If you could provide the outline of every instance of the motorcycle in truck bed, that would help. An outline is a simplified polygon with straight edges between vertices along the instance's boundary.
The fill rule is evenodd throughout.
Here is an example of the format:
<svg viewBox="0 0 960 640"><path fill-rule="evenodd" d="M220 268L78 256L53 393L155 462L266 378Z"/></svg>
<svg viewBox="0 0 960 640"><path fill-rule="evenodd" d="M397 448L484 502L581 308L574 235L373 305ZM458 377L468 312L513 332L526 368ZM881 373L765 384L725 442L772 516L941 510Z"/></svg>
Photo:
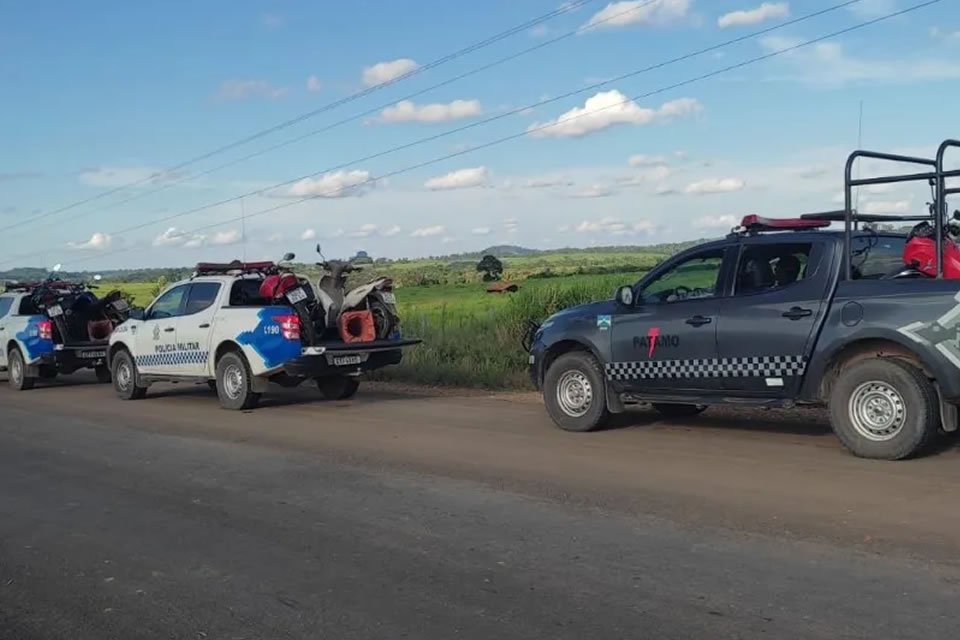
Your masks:
<svg viewBox="0 0 960 640"><path fill-rule="evenodd" d="M340 337L326 330L325 318L311 284L272 262L219 264L200 263L192 277L167 287L146 309L132 309L129 320L116 328L110 338L108 353L115 391L123 399L143 399L150 385L159 382L204 382L216 390L222 407L229 409L252 409L272 382L290 388L312 379L327 399L348 399L358 390L361 373L401 362L403 349L420 343L419 339L401 339L392 302L382 309L391 318L388 337L379 337L373 329L374 314L360 309L344 313ZM352 335L349 324L355 320L359 326Z"/></svg>

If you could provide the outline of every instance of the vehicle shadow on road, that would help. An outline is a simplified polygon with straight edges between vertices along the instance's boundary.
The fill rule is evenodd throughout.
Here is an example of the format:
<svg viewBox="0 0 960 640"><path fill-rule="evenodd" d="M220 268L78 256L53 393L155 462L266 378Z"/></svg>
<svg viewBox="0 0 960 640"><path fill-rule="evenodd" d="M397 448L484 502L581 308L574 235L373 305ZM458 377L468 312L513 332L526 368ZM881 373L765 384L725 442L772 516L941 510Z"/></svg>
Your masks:
<svg viewBox="0 0 960 640"><path fill-rule="evenodd" d="M613 416L606 430L614 430L637 427L658 428L710 429L715 430L776 433L817 437L831 434L832 430L825 413L821 410L814 409L782 410L747 408L712 407L697 416L680 418L667 418L651 408L645 407L629 408L625 413Z"/></svg>

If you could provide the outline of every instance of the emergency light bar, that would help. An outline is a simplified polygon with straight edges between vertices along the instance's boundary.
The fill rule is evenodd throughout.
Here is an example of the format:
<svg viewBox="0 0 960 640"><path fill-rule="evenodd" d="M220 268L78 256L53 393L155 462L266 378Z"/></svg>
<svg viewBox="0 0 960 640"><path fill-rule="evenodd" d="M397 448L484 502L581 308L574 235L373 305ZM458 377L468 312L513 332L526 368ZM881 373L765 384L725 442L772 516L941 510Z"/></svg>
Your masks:
<svg viewBox="0 0 960 640"><path fill-rule="evenodd" d="M832 223L828 220L802 218L767 218L756 215L748 215L743 217L740 227L738 231L755 233L760 232L787 231L799 231L808 230L826 227Z"/></svg>
<svg viewBox="0 0 960 640"><path fill-rule="evenodd" d="M275 267L275 263L271 261L247 262L243 262L236 260L229 263L198 263L194 271L195 275L223 275L231 273L255 273L270 269Z"/></svg>

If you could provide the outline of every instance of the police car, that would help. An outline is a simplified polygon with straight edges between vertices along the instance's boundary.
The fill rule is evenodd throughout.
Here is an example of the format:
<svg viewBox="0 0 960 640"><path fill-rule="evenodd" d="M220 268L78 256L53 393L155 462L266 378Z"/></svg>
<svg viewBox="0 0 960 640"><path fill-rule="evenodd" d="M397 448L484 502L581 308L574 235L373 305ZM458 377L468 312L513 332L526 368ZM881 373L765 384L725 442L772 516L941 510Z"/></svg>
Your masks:
<svg viewBox="0 0 960 640"><path fill-rule="evenodd" d="M944 169L944 150L960 146L960 141L946 141L932 160L857 150L850 158L846 172L846 209L779 220L748 216L725 238L695 246L658 265L637 283L620 287L614 298L563 310L532 329L526 338L532 380L543 392L546 409L559 428L587 432L603 425L610 413L622 412L626 403L647 403L670 418L696 415L709 405L754 405L787 408L800 404L827 405L836 436L857 456L896 460L919 453L940 430L957 431L960 400L960 280L943 278L942 242L938 245L934 276L903 260L907 234L873 230L867 224L924 220L942 238L947 196L960 190L946 186L960 171ZM850 207L853 186L930 180L936 191L929 215L863 215ZM926 172L853 179L851 166L862 157L921 165ZM844 231L825 229L835 222L844 222Z"/></svg>
<svg viewBox="0 0 960 640"><path fill-rule="evenodd" d="M376 340L364 343L325 342L306 344L296 310L261 299L258 292L263 279L258 264L206 265L189 279L172 284L144 309L132 309L128 319L111 333L108 356L115 390L122 399L143 399L150 385L160 382L203 382L216 389L222 407L229 409L252 409L271 382L290 387L313 378L324 395L332 399L346 399L357 391L360 373L401 362L401 348L421 342L409 339Z"/></svg>

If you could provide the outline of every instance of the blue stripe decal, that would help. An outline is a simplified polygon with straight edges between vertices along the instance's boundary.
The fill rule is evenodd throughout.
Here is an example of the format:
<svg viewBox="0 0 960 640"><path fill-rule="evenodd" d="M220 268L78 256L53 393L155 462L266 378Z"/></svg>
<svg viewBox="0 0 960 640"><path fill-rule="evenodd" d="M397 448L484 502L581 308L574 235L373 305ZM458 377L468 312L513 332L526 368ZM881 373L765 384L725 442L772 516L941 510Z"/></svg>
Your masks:
<svg viewBox="0 0 960 640"><path fill-rule="evenodd" d="M260 309L258 313L259 322L254 330L242 332L235 337L238 344L250 346L263 360L264 365L268 370L277 367L289 360L297 358L301 355L301 345L299 341L284 339L280 325L273 317L279 315L289 315L295 313L290 307L272 306Z"/></svg>
<svg viewBox="0 0 960 640"><path fill-rule="evenodd" d="M23 346L26 351L26 358L29 363L48 353L52 353L54 349L54 345L52 339L41 339L39 336L39 328L37 323L49 319L43 315L34 315L27 318L27 325L23 331L17 333L15 337Z"/></svg>

